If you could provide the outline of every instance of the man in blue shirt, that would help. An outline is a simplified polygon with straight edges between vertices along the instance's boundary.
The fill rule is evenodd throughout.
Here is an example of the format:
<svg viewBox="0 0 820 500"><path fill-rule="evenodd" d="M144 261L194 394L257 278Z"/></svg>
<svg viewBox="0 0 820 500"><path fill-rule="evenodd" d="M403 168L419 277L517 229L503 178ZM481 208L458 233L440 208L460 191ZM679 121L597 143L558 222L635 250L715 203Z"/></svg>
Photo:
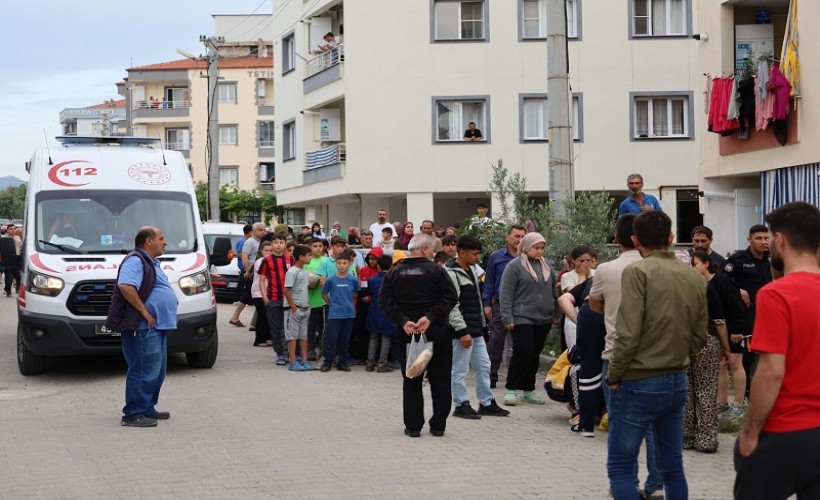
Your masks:
<svg viewBox="0 0 820 500"><path fill-rule="evenodd" d="M488 353L491 361L490 376L491 388L495 388L498 380L498 372L502 359L510 360L511 354L511 342L508 349L505 345L508 337L508 330L504 328L501 319L499 297L500 286L502 275L508 263L518 255L518 246L521 240L526 233L526 229L520 225L513 225L508 228L506 238L507 246L492 253L488 262L482 294L484 313L489 321L489 332ZM505 355L506 350L509 350L509 354Z"/></svg>
<svg viewBox="0 0 820 500"><path fill-rule="evenodd" d="M131 308L137 311L141 317L135 328L123 328L121 332L122 350L128 366L126 382L126 403L123 409L122 425L136 427L155 427L158 419L170 419L170 412L158 411L155 406L165 377L167 362L167 333L177 328L177 298L157 258L163 254L167 243L161 230L155 227L141 227L135 238L135 252L126 257L121 264L117 284L119 292ZM153 286L149 291L143 288L143 279L149 285L153 281ZM148 261L152 264L150 268L145 267Z"/></svg>
<svg viewBox="0 0 820 500"><path fill-rule="evenodd" d="M628 176L627 180L627 184L630 194L619 206L619 217L629 213L638 214L652 210L663 211L659 201L652 195L643 193L642 189L644 185L644 181L641 175L636 173Z"/></svg>

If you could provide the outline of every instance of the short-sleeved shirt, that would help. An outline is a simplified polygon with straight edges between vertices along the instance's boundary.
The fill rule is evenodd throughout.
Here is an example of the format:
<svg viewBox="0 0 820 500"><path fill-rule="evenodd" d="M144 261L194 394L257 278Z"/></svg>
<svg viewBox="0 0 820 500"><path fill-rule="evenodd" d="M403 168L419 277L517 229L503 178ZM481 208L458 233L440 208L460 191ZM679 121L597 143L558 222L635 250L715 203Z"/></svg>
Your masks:
<svg viewBox="0 0 820 500"><path fill-rule="evenodd" d="M725 324L725 319L726 317L718 291L712 281L709 281L707 285L707 307L709 323L708 324L708 333L713 336L717 336L717 325L721 324Z"/></svg>
<svg viewBox="0 0 820 500"><path fill-rule="evenodd" d="M151 259L156 275L156 283L153 290L144 304L149 313L155 318L155 330L172 330L177 328L177 298L164 271L162 270L158 259ZM127 258L122 262L119 277L117 284L129 284L139 290L143 279L143 264L140 258L135 256ZM142 317L136 329L148 329L148 324Z"/></svg>
<svg viewBox="0 0 820 500"><path fill-rule="evenodd" d="M353 295L360 290L360 285L357 278L349 274L342 278L335 274L328 277L321 290L330 297L330 303L328 319L350 319L356 317Z"/></svg>
<svg viewBox="0 0 820 500"><path fill-rule="evenodd" d="M285 254L279 256L271 254L263 258L258 270L258 274L265 276L267 280L265 294L270 301L276 303L282 303L284 300L284 293L283 293L285 277L287 271L293 263L293 258Z"/></svg>
<svg viewBox="0 0 820 500"><path fill-rule="evenodd" d="M483 137L480 129L476 128L474 131L469 129L466 130L464 134L464 138L481 138Z"/></svg>
<svg viewBox="0 0 820 500"><path fill-rule="evenodd" d="M293 266L288 269L285 278L285 287L290 289L291 295L296 306L301 309L305 309L309 307L308 288L308 272L302 268L297 266ZM290 305L285 301L288 306Z"/></svg>
<svg viewBox="0 0 820 500"><path fill-rule="evenodd" d="M243 262L241 258L242 249L244 244L247 239L243 237L238 240L235 246L235 253L237 257L237 265L240 271L244 273L245 269Z"/></svg>
<svg viewBox="0 0 820 500"><path fill-rule="evenodd" d="M568 291L572 289L578 285L580 280L580 276L574 269L563 274L560 281L561 285L561 291ZM590 271L590 277L594 276L595 272L595 268ZM580 302L576 305L580 306Z"/></svg>
<svg viewBox="0 0 820 500"><path fill-rule="evenodd" d="M619 216L627 214L641 214L641 204L630 196L629 196L619 205ZM662 208L657 198L652 195L644 193L643 204L652 207L653 210L662 211Z"/></svg>
<svg viewBox="0 0 820 500"><path fill-rule="evenodd" d="M369 229L373 236L373 241L372 246L377 247L382 240L382 230L385 228L390 228L392 233L394 237L398 235L396 232L395 227L392 223L388 222L381 224L377 222L372 224Z"/></svg>
<svg viewBox="0 0 820 500"><path fill-rule="evenodd" d="M333 256L329 256L320 264L316 271L319 275L326 276L331 276L335 275L338 271L336 264L336 260ZM348 270L348 273L354 276L357 275L355 267L352 264Z"/></svg>
<svg viewBox="0 0 820 500"><path fill-rule="evenodd" d="M325 304L322 295L322 289L319 285L313 288L309 288L308 293L308 300L310 308L316 308L323 307ZM309 263L304 265L304 269L307 271L311 271L319 275L319 269L323 264L327 257L313 257Z"/></svg>
<svg viewBox="0 0 820 500"><path fill-rule="evenodd" d="M782 354L786 356L786 371L776 400L763 429L770 432L789 432L817 428L820 424L820 379L817 375L817 364L820 359L820 308L817 303L817 298L820 294L820 273L794 272L761 288L757 294L757 304L758 312L750 348L755 352Z"/></svg>
<svg viewBox="0 0 820 500"><path fill-rule="evenodd" d="M261 241L252 236L245 241L240 252L247 255L249 264L252 268L254 263L257 258L258 251L259 251L260 242Z"/></svg>
<svg viewBox="0 0 820 500"><path fill-rule="evenodd" d="M772 281L771 263L768 253L764 254L763 258L758 259L752 255L751 251L748 247L747 249L733 253L726 261L721 270L723 274L727 276L740 288L747 291L754 308L757 291L767 283Z"/></svg>

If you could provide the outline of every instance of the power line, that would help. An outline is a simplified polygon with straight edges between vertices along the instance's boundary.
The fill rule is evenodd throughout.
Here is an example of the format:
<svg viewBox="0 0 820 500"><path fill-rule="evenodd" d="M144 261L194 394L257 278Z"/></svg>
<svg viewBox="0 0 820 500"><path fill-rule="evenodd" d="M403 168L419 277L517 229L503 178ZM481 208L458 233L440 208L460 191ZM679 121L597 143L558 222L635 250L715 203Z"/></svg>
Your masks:
<svg viewBox="0 0 820 500"><path fill-rule="evenodd" d="M236 25L221 35L224 36L232 32L237 29L250 18L250 16L254 15L262 6L268 2L268 0L262 0L258 6L249 14L245 17Z"/></svg>

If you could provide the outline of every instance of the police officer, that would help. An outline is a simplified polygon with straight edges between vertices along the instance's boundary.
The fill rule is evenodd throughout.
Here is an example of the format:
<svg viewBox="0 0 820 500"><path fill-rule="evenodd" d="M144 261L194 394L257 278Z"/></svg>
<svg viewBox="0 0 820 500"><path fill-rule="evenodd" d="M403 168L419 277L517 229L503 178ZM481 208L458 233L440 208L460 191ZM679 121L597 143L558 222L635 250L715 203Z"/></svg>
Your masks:
<svg viewBox="0 0 820 500"><path fill-rule="evenodd" d="M766 284L772 281L772 269L769 252L769 232L767 226L756 224L749 229L749 235L747 239L749 245L747 249L735 252L727 260L722 269L723 273L731 279L739 287L741 295L749 310L749 321L753 326L755 313L754 305L757 292ZM748 398L751 381L755 356L747 350L744 354L743 364L747 375L746 395Z"/></svg>

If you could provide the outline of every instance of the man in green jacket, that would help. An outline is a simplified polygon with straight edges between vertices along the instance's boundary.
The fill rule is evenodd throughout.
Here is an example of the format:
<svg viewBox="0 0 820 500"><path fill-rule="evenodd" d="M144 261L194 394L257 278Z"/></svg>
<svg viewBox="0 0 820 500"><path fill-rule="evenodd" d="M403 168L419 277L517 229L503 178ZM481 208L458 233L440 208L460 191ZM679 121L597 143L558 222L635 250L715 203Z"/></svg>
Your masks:
<svg viewBox="0 0 820 500"><path fill-rule="evenodd" d="M690 267L676 259L668 249L674 239L669 216L659 211L648 211L635 218L633 241L645 259L627 266L622 273L622 297L616 323L617 335L610 360L607 382L611 392L609 414L610 423L607 466L611 489L615 500L637 498L635 474L639 450L648 426L654 425L664 478L665 498L684 499L689 495L682 461L683 412L688 390L686 371L691 358L704 346L707 336L706 282Z"/></svg>

